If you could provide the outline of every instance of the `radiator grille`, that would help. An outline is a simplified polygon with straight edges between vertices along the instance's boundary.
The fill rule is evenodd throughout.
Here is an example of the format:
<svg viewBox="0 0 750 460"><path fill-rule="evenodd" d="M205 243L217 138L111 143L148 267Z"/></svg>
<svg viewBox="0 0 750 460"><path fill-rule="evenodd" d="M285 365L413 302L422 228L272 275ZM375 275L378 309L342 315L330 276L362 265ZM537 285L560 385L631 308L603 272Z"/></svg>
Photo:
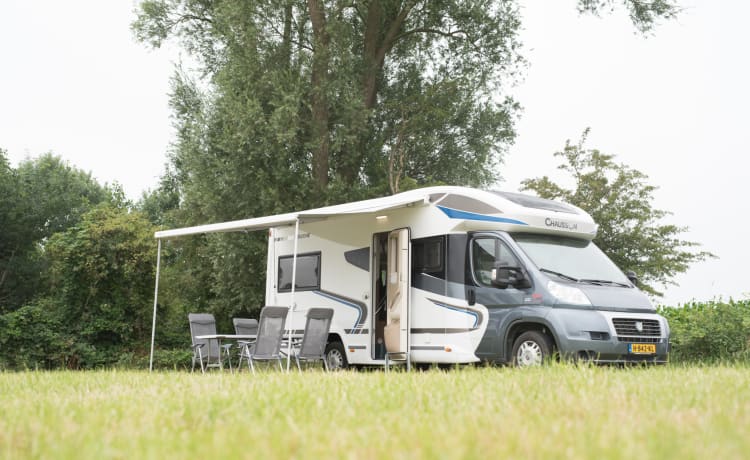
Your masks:
<svg viewBox="0 0 750 460"><path fill-rule="evenodd" d="M617 340L621 342L636 343L659 343L662 339L658 337L645 337L623 336L619 336Z"/></svg>
<svg viewBox="0 0 750 460"><path fill-rule="evenodd" d="M619 341L637 342L644 343L656 343L661 336L661 330L659 321L651 319L623 318L613 318L613 322ZM640 322L640 329L638 326Z"/></svg>

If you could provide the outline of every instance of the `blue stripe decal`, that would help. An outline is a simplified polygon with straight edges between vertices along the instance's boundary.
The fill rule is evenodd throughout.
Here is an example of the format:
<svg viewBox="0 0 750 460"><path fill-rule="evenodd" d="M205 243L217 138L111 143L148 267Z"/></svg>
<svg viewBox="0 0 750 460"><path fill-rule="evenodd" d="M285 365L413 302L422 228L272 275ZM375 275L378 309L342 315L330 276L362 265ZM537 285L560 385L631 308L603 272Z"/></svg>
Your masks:
<svg viewBox="0 0 750 460"><path fill-rule="evenodd" d="M351 302L345 300L320 291L313 291L314 293L347 306L356 309L358 313L358 316L355 322L353 327L356 328L359 323L362 316L362 311L360 306Z"/></svg>
<svg viewBox="0 0 750 460"><path fill-rule="evenodd" d="M474 317L474 324L471 329L476 329L479 318L479 313L466 309L461 308L438 302L432 299L429 299L436 305L450 310L470 315Z"/></svg>
<svg viewBox="0 0 750 460"><path fill-rule="evenodd" d="M494 222L528 226L527 223L518 220L507 218L487 215L457 210L441 206L436 206L450 218L458 219Z"/></svg>

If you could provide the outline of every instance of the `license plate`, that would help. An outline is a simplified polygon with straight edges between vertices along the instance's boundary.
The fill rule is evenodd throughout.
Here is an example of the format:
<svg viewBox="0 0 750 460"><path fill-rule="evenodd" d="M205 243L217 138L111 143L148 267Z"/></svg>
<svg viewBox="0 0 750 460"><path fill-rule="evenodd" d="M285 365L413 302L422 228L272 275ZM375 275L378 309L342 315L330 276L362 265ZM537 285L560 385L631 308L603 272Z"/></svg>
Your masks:
<svg viewBox="0 0 750 460"><path fill-rule="evenodd" d="M628 349L630 354L656 354L656 344L633 343L628 345Z"/></svg>

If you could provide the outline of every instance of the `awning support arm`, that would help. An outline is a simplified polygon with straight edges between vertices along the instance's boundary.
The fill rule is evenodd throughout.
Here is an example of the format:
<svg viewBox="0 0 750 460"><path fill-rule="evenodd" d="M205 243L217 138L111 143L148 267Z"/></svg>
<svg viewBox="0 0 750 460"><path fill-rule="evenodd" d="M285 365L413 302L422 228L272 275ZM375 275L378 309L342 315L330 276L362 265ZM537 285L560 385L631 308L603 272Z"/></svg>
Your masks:
<svg viewBox="0 0 750 460"><path fill-rule="evenodd" d="M290 304L290 315L288 325L289 332L288 337L287 364L287 373L290 369L293 326L293 318L295 306L296 275L299 231L299 217L297 217L295 224L294 243L293 256L292 277L291 297Z"/></svg>
<svg viewBox="0 0 750 460"><path fill-rule="evenodd" d="M149 372L152 372L153 368L154 347L156 322L158 293L160 272L161 239L158 239L157 257L157 261L155 283L153 314L152 326L151 345L150 351Z"/></svg>

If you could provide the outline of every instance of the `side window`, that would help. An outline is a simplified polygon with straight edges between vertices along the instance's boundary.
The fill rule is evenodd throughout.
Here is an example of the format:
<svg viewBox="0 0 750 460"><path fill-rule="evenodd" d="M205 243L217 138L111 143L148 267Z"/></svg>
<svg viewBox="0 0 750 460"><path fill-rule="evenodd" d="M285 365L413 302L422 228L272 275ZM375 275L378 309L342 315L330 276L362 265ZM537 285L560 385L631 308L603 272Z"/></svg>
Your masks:
<svg viewBox="0 0 750 460"><path fill-rule="evenodd" d="M445 279L444 253L445 243L445 237L441 236L437 237L432 237L412 240L412 269L414 274L427 274L441 279Z"/></svg>
<svg viewBox="0 0 750 460"><path fill-rule="evenodd" d="M347 262L361 269L369 272L370 260L370 247L365 247L363 248L347 251L344 253L345 259Z"/></svg>
<svg viewBox="0 0 750 460"><path fill-rule="evenodd" d="M492 270L497 264L501 264L511 266L520 266L519 262L504 242L499 239L488 237L472 239L471 249L472 269L475 279L480 285L487 286L491 286L491 276Z"/></svg>
<svg viewBox="0 0 750 460"><path fill-rule="evenodd" d="M320 278L321 272L320 268L321 258L321 252L310 254L299 254L297 257L296 284L295 291L313 290L320 289ZM280 256L278 262L278 292L291 292L292 278L293 256Z"/></svg>

